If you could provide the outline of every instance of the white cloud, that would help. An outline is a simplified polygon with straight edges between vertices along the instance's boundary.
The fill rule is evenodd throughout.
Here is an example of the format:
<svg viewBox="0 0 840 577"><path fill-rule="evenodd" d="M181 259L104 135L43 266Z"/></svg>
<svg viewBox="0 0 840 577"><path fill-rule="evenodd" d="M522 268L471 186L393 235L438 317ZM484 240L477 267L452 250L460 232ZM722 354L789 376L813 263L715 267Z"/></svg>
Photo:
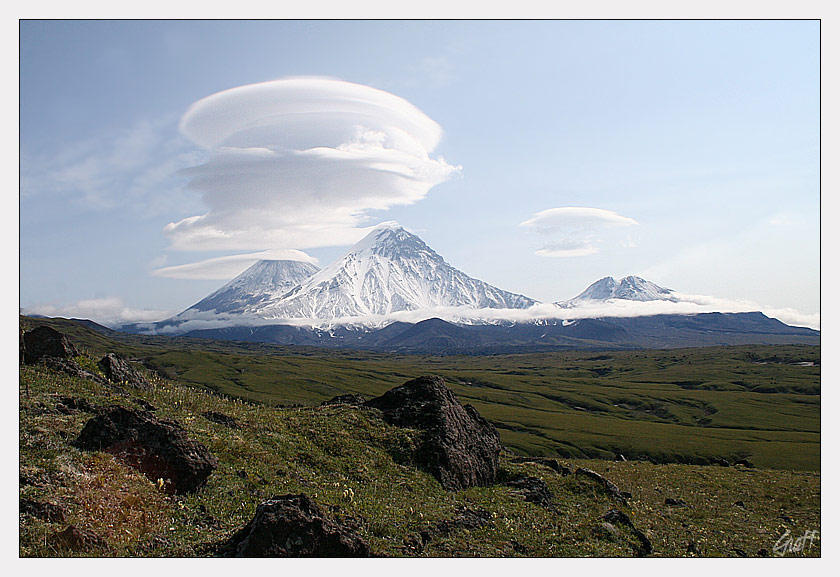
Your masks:
<svg viewBox="0 0 840 577"><path fill-rule="evenodd" d="M567 309L548 303L537 303L527 309L476 309L465 306L457 307L439 307L396 312L386 315L367 315L330 319L266 319L245 315L230 315L204 311L186 311L178 316L184 323L156 328L150 325L147 329L163 334L175 334L194 330L235 326L253 326L281 324L326 329L341 325L381 327L394 322L415 323L432 318L439 318L453 323L472 324L572 320L592 318L623 318L667 314L694 314L716 312L749 312L760 311L768 316L792 325L820 330L820 315L806 315L792 309L779 310L766 308L748 301L735 301L698 295L676 294L683 300L679 302L663 301L633 301L618 299Z"/></svg>
<svg viewBox="0 0 840 577"><path fill-rule="evenodd" d="M259 260L291 260L305 262L318 265L317 259L301 251L290 249L281 249L213 258L194 263L159 268L151 272L155 276L184 279L219 280L229 280L237 276Z"/></svg>
<svg viewBox="0 0 840 577"><path fill-rule="evenodd" d="M590 255L599 252L599 249L593 245L591 238L583 238L579 239L567 238L556 242L548 243L536 251L536 255L555 257L569 257Z"/></svg>
<svg viewBox="0 0 840 577"><path fill-rule="evenodd" d="M591 255L599 252L606 242L603 233L609 229L639 224L634 219L623 216L613 211L603 209L586 207L559 207L542 211L520 224L548 239L536 252L537 255L552 257L570 257ZM616 244L626 248L634 246L632 239L616 240Z"/></svg>
<svg viewBox="0 0 840 577"><path fill-rule="evenodd" d="M293 78L233 88L210 96L193 104L181 119L181 133L210 152L206 162L183 172L192 179L187 188L199 192L210 210L166 225L165 232L175 250L247 250L275 248L305 248L351 244L365 234L359 227L367 220L369 211L418 202L435 186L459 170L440 158L429 157L442 136L441 128L412 104L392 94L366 86L325 78Z"/></svg>
<svg viewBox="0 0 840 577"><path fill-rule="evenodd" d="M172 311L130 308L125 305L121 299L114 297L89 299L66 305L45 304L28 307L23 310L22 314L34 314L53 317L76 318L89 319L104 325L113 327L134 322L155 322L172 316Z"/></svg>

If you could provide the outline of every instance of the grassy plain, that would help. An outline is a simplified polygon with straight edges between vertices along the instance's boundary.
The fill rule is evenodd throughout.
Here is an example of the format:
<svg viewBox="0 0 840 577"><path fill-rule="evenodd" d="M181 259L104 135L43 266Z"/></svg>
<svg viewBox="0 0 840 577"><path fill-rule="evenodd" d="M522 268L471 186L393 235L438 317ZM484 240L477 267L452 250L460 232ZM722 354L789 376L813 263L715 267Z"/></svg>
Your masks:
<svg viewBox="0 0 840 577"><path fill-rule="evenodd" d="M160 375L186 385L272 406L312 406L341 393L356 393L371 397L423 374L441 375L462 402L471 403L499 428L503 443L516 453L573 458L613 458L615 454L662 463L706 463L716 457L732 460L745 458L761 468L820 471L820 347L803 345L732 346L689 349L567 352L484 356L399 356L373 353L114 334L107 337L65 320L22 319L23 324L47 322L66 333L94 357L111 351L136 359Z"/></svg>
<svg viewBox="0 0 840 577"><path fill-rule="evenodd" d="M653 545L652 556L775 556L774 547L820 529L820 477L818 472L674 464L658 465L643 461L565 460L568 466L593 468L632 495L628 505L620 505L583 477L560 475L541 465L512 463L510 453L503 453L499 484L455 493L444 491L433 477L412 465L408 457L416 444L416 432L387 425L376 411L345 406L280 408L232 399L153 376L154 388L121 395L96 383L37 367L20 367L20 498L60 506L64 520L48 520L20 514L19 552L24 557L81 556L186 557L215 555L219 544L252 518L258 502L277 494L306 493L341 522L354 528L378 556L637 556L639 539L623 525L606 526L600 517L613 508L622 509ZM61 397L83 399L93 406L117 404L137 409L139 400L153 405L160 417L176 419L191 437L206 445L219 460L219 467L196 494L170 497L153 482L105 453L79 451L71 445L91 414L56 410ZM526 501L503 481L522 474L542 478L553 493L554 512ZM50 537L69 524L97 535L104 540L104 546L72 551L56 546ZM466 508L487 513L487 522L478 527L445 529ZM233 430L201 416L208 410L234 417L241 427ZM820 556L818 537L800 551L777 550L784 556ZM684 506L666 505L668 498L684 501Z"/></svg>

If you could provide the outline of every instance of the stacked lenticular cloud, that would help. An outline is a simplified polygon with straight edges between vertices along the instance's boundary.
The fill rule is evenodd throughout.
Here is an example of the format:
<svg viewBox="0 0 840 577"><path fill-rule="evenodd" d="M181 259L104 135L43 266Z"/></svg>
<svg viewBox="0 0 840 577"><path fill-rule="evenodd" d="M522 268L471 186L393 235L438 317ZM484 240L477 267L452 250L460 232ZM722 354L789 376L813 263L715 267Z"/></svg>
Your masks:
<svg viewBox="0 0 840 577"><path fill-rule="evenodd" d="M442 133L440 126L407 101L392 94L366 86L325 78L293 78L233 88L207 97L193 104L182 118L180 128L184 135L210 153L205 163L185 171L192 178L188 186L201 193L209 211L169 224L165 230L176 250L230 250L280 248L303 248L347 244L357 241L368 229L359 229L369 211L417 201L459 169L429 155L439 143Z"/></svg>

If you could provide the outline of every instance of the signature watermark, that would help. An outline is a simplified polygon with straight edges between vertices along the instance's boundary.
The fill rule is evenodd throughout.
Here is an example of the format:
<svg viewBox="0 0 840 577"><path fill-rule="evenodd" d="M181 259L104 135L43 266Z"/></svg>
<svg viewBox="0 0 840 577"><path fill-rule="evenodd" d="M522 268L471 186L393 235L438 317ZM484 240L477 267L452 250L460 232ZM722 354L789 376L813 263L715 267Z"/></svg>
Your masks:
<svg viewBox="0 0 840 577"><path fill-rule="evenodd" d="M784 534L778 539L773 548L774 555L783 556L789 553L800 553L811 549L815 541L819 541L820 537L819 530L807 530L800 536L794 539L791 534L790 530L786 529Z"/></svg>

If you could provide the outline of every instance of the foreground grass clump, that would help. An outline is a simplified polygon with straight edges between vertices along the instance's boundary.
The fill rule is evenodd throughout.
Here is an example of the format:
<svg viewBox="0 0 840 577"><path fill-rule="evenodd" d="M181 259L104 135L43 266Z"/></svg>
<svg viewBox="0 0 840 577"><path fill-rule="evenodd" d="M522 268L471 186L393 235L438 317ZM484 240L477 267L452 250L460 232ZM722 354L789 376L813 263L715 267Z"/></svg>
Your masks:
<svg viewBox="0 0 840 577"><path fill-rule="evenodd" d="M62 375L38 366L20 368L20 498L60 506L64 520L47 520L23 513L20 518L20 556L212 556L229 536L251 519L258 503L276 494L305 493L367 541L375 554L390 556L632 556L638 554L638 540L626 527L606 524L600 519L609 509L620 508L651 541L654 556L724 556L773 554L773 547L788 529L793 540L806 530L819 530L820 482L819 473L682 465L656 465L644 462L565 461L570 467L590 467L632 494L629 505L620 505L591 482L574 475L563 476L540 464L511 462L511 455L503 455L498 485L453 493L444 491L436 480L413 465L410 457L418 440L416 432L386 425L377 411L346 406L280 408L230 399L152 376L153 390L130 390L126 396L93 382ZM104 453L79 452L71 445L92 413L66 409L69 403L80 407L116 404L135 409L152 404L158 416L174 419L218 458L219 467L196 494L168 496L159 485ZM553 493L553 511L528 502L504 481L528 475L542 479ZM78 550L57 545L51 536L69 525L96 534L106 545ZM485 520L471 527L457 523L469 510ZM210 412L233 418L226 426L202 415ZM820 554L818 539L810 548L794 554L814 556ZM686 507L665 506L665 498L682 499Z"/></svg>

